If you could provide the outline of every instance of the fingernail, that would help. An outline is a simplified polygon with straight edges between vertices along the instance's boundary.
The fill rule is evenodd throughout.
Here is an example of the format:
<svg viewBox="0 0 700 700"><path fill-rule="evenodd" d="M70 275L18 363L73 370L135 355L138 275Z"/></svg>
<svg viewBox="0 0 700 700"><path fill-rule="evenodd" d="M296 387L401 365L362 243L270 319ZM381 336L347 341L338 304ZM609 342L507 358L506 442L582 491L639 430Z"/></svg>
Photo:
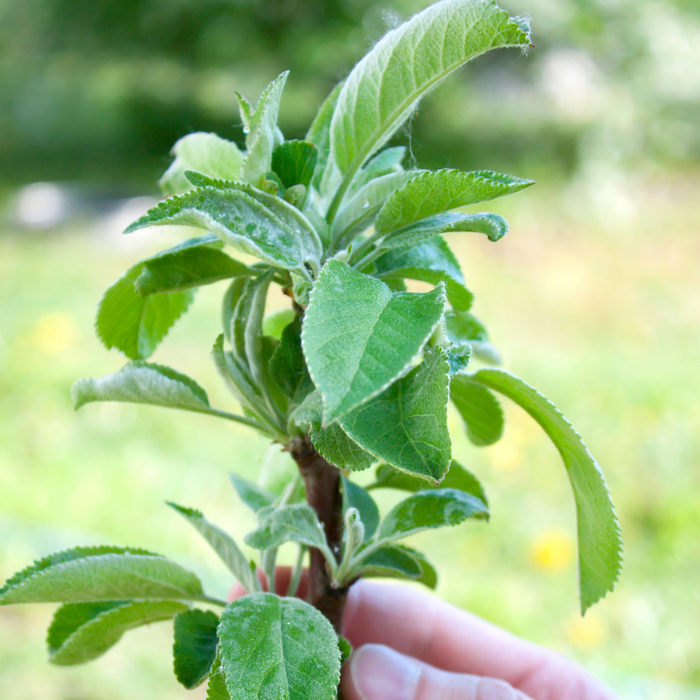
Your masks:
<svg viewBox="0 0 700 700"><path fill-rule="evenodd" d="M415 694L416 683L420 670L419 666L407 657L385 646L372 644L368 644L361 647L354 653L350 665L350 671L352 682L360 697L364 700L412 700Z"/></svg>

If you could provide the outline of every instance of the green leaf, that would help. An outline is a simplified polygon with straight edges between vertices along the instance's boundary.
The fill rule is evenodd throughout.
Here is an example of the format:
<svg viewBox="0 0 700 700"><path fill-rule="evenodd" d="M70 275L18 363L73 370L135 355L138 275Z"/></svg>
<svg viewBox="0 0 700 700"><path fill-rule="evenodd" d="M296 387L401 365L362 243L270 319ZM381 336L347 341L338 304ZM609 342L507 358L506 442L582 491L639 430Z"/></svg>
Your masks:
<svg viewBox="0 0 700 700"><path fill-rule="evenodd" d="M340 422L346 433L366 451L402 471L408 472L434 483L439 482L448 468L451 456L451 443L447 423L448 383L448 362L444 351L437 349L425 357L423 362L377 397L342 418Z"/></svg>
<svg viewBox="0 0 700 700"><path fill-rule="evenodd" d="M134 284L139 295L145 296L156 293L174 292L206 285L225 279L254 274L247 266L222 252L207 245L188 248L145 262L143 269Z"/></svg>
<svg viewBox="0 0 700 700"><path fill-rule="evenodd" d="M503 237L508 231L507 222L500 216L490 213L468 214L450 212L441 214L416 222L393 231L385 235L377 244L380 248L389 249L396 247L414 245L439 234L454 232L473 232L484 233L492 241L496 241Z"/></svg>
<svg viewBox="0 0 700 700"><path fill-rule="evenodd" d="M280 339L283 331L289 324L293 322L297 315L294 309L290 308L286 308L264 317L262 330L265 335Z"/></svg>
<svg viewBox="0 0 700 700"><path fill-rule="evenodd" d="M100 657L119 641L124 633L132 629L159 621L171 619L174 615L189 609L186 604L175 601L117 601L102 603L71 603L61 606L55 614L49 630L47 639L51 663L63 666L82 664Z"/></svg>
<svg viewBox="0 0 700 700"><path fill-rule="evenodd" d="M335 219L332 226L332 238L338 242L338 247L342 248L349 244L354 238L372 225L379 211L390 195L411 179L417 176L422 171L403 171L384 175L372 180L354 194L343 207Z"/></svg>
<svg viewBox="0 0 700 700"><path fill-rule="evenodd" d="M173 648L174 662L174 671L177 679L186 689L194 689L208 678L217 656L217 649L218 643L217 630L219 619L213 612L195 609L181 612L174 618L174 644Z"/></svg>
<svg viewBox="0 0 700 700"><path fill-rule="evenodd" d="M344 636L340 635L338 637L338 642L341 655L341 666L349 659L353 651L353 647L347 639Z"/></svg>
<svg viewBox="0 0 700 700"><path fill-rule="evenodd" d="M381 147L411 114L422 97L462 64L491 49L503 47L526 47L530 44L529 29L524 21L512 19L491 0L443 0L432 5L399 27L387 33L355 67L343 85L330 128L334 156L342 173L351 178L369 156Z"/></svg>
<svg viewBox="0 0 700 700"><path fill-rule="evenodd" d="M321 182L328 163L330 152L330 126L334 110L343 84L339 83L326 98L320 107L307 133L305 140L310 142L317 146L318 152L318 157L311 184L316 190L320 190Z"/></svg>
<svg viewBox="0 0 700 700"><path fill-rule="evenodd" d="M257 186L259 182L267 171L271 170L271 160L277 137L277 122L281 97L288 75L288 70L279 76L266 87L248 121L246 140L247 151L241 167L242 176L245 181Z"/></svg>
<svg viewBox="0 0 700 700"><path fill-rule="evenodd" d="M71 389L75 410L90 402L103 401L112 401L147 404L201 412L209 412L209 402L206 392L192 379L170 368L156 364L137 361L128 363L119 371L100 378L84 378L76 381Z"/></svg>
<svg viewBox="0 0 700 700"><path fill-rule="evenodd" d="M457 525L469 518L488 519L488 509L481 500L470 494L456 489L440 488L434 490L420 491L403 500L389 512L380 525L377 534L378 541L392 541L404 538L424 530Z"/></svg>
<svg viewBox="0 0 700 700"><path fill-rule="evenodd" d="M456 344L461 344L467 342L471 345L474 353L480 360L489 364L501 364L501 355L490 341L485 327L481 321L470 313L461 312L456 314L447 313L445 317L447 334L450 341Z"/></svg>
<svg viewBox="0 0 700 700"><path fill-rule="evenodd" d="M272 356L269 366L270 375L275 382L289 399L295 399L300 388L305 384L310 388L310 381L301 345L301 333L302 325L301 316L297 315L291 323L283 329L280 339L280 344Z"/></svg>
<svg viewBox="0 0 700 700"><path fill-rule="evenodd" d="M330 463L340 469L346 469L357 471L368 468L376 461L375 457L364 450L346 434L342 427L336 421L325 428L321 428L322 414L322 401L319 391L312 391L306 397L294 414L295 425L305 427L317 451Z"/></svg>
<svg viewBox="0 0 700 700"><path fill-rule="evenodd" d="M364 542L369 541L374 534L379 524L380 516L378 508L375 502L371 496L367 491L344 476L342 477L343 493L343 508L346 512L349 508L355 508L359 511L360 518L364 526Z"/></svg>
<svg viewBox="0 0 700 700"><path fill-rule="evenodd" d="M453 458L450 465L449 470L438 486L428 485L425 481L398 471L385 463L379 466L376 473L376 481L372 488L391 488L414 492L438 488L449 488L463 491L476 497L488 506L488 500L482 486L476 477Z"/></svg>
<svg viewBox="0 0 700 700"><path fill-rule="evenodd" d="M452 376L461 372L467 368L471 359L472 351L472 345L468 344L453 345L447 350L447 354L450 368L449 373Z"/></svg>
<svg viewBox="0 0 700 700"><path fill-rule="evenodd" d="M198 510L180 506L171 502L165 502L188 521L200 534L212 548L229 570L243 586L247 591L252 592L258 589L258 582L251 570L250 563L248 559L239 548L231 536L205 519L202 513Z"/></svg>
<svg viewBox="0 0 700 700"><path fill-rule="evenodd" d="M256 549L266 549L277 547L285 542L294 541L311 547L322 548L326 547L325 533L313 509L308 504L295 504L273 509L268 513L262 515L259 528L245 536L245 543Z"/></svg>
<svg viewBox="0 0 700 700"><path fill-rule="evenodd" d="M187 309L194 299L194 290L144 297L136 291L135 283L143 271L145 260L128 269L125 274L106 290L98 305L95 327L98 336L108 350L115 347L131 359L139 360L149 358L175 322Z"/></svg>
<svg viewBox="0 0 700 700"><path fill-rule="evenodd" d="M385 175L403 170L401 163L405 156L406 150L406 146L398 146L385 149L372 158L357 174L354 178L351 187L349 191L349 195L356 192L362 187L372 180Z"/></svg>
<svg viewBox="0 0 700 700"><path fill-rule="evenodd" d="M390 544L375 550L362 560L362 566L357 573L364 577L384 577L418 579L422 574L422 568L413 556L398 545Z"/></svg>
<svg viewBox="0 0 700 700"><path fill-rule="evenodd" d="M354 270L346 264L337 260L330 260L324 267L316 283L305 315L302 342L310 374L323 399L323 417L325 426L380 393L408 371L432 333L443 314L445 306L444 290L442 285L427 294L394 293L383 282Z"/></svg>
<svg viewBox="0 0 700 700"><path fill-rule="evenodd" d="M468 311L473 301L473 295L465 286L463 275L456 258L447 244L441 237L436 235L415 245L393 249L384 254L374 262L375 275L379 277L396 276L436 284L444 282L449 303L456 311Z"/></svg>
<svg viewBox="0 0 700 700"><path fill-rule="evenodd" d="M318 149L314 144L307 141L291 140L285 142L276 148L272 155L272 169L280 178L285 188L289 188L296 185L310 186L318 157Z"/></svg>
<svg viewBox="0 0 700 700"><path fill-rule="evenodd" d="M377 232L386 234L423 220L451 210L513 193L532 185L534 181L484 170L468 172L449 169L434 171L425 171L408 182L388 199L379 213L375 225Z"/></svg>
<svg viewBox="0 0 700 700"><path fill-rule="evenodd" d="M125 230L126 234L152 225L184 225L209 230L225 242L274 266L289 269L297 269L306 274L304 263L317 264L322 250L322 245L314 228L299 210L280 198L244 184L231 182L217 182L217 186L205 186L181 195L177 195L161 202Z"/></svg>
<svg viewBox="0 0 700 700"><path fill-rule="evenodd" d="M219 627L220 655L231 700L259 700L266 698L281 700L335 700L337 687L340 679L340 652L336 634L328 620L316 609L299 599L287 597L283 598L267 593L256 593L239 599L224 609Z"/></svg>
<svg viewBox="0 0 700 700"><path fill-rule="evenodd" d="M78 548L58 553L39 561L11 578L0 590L0 605L24 603L55 602L79 603L86 602L123 600L133 598L150 599L209 600L203 593L200 581L195 575L164 557L126 548L108 547Z"/></svg>
<svg viewBox="0 0 700 700"><path fill-rule="evenodd" d="M237 180L240 176L241 166L243 155L235 143L221 138L213 133L196 132L188 135L178 140L171 151L176 158L158 182L165 195L177 194L189 190L191 186L185 175L185 170L195 170L215 178Z"/></svg>
<svg viewBox="0 0 700 700"><path fill-rule="evenodd" d="M230 473L229 476L231 482L239 497L252 511L257 512L262 508L272 505L275 499L275 495L254 483L247 480L234 473Z"/></svg>
<svg viewBox="0 0 700 700"><path fill-rule="evenodd" d="M400 547L411 555L418 563L421 568L421 574L418 578L414 579L416 582L420 583L433 590L437 587L438 579L438 575L436 570L434 567L421 552L404 545L395 545L394 546Z"/></svg>
<svg viewBox="0 0 700 700"><path fill-rule="evenodd" d="M230 696L227 687L222 667L218 655L209 677L209 681L207 689L207 700L230 700Z"/></svg>
<svg viewBox="0 0 700 700"><path fill-rule="evenodd" d="M452 378L450 385L450 397L465 423L467 434L472 443L479 446L492 445L502 437L504 426L504 416L500 404L494 395L484 386L471 380L469 376L457 375Z"/></svg>
<svg viewBox="0 0 700 700"><path fill-rule="evenodd" d="M613 589L621 568L622 550L619 525L615 511L602 471L579 435L569 422L552 403L535 389L519 378L502 370L492 369L483 369L469 376L472 380L501 393L517 403L535 419L555 445L563 460L573 489L577 513L579 552L579 571L582 613Z"/></svg>

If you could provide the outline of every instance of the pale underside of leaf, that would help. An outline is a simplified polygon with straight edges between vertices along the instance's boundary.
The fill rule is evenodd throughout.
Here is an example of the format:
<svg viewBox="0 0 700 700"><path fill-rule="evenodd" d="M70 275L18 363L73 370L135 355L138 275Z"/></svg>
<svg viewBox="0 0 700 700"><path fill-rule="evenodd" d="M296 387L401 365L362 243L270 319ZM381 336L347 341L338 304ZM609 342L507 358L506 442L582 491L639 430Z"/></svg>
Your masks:
<svg viewBox="0 0 700 700"><path fill-rule="evenodd" d="M295 504L274 509L268 514L262 517L260 526L245 537L246 544L257 549L267 549L276 547L288 541L295 541L308 546L322 548L326 543L324 531L313 509L306 504Z"/></svg>
<svg viewBox="0 0 700 700"><path fill-rule="evenodd" d="M243 586L249 592L257 590L257 580L252 572L248 558L244 555L231 536L205 519L201 512L193 509L187 508L168 502L170 506L184 517L200 534L209 544L229 570Z"/></svg>
<svg viewBox="0 0 700 700"><path fill-rule="evenodd" d="M84 378L76 381L72 386L71 393L76 410L87 403L98 401L111 401L146 404L205 412L209 407L208 399L205 391L192 379L165 366L138 361L129 363L121 370L101 378Z"/></svg>
<svg viewBox="0 0 700 700"><path fill-rule="evenodd" d="M621 570L622 550L618 520L602 471L579 435L569 422L552 403L535 389L517 377L502 370L484 369L468 376L473 380L510 398L530 414L539 424L555 445L564 462L572 487L576 504L578 529L581 603L583 612L613 589Z"/></svg>
<svg viewBox="0 0 700 700"><path fill-rule="evenodd" d="M186 225L209 230L225 242L274 266L289 269L298 269L305 275L304 263L317 261L321 248L321 243L314 229L298 211L279 198L249 189L244 184L221 189L211 186L202 187L182 195L172 197L160 203L126 229L127 233L152 225Z"/></svg>
<svg viewBox="0 0 700 700"><path fill-rule="evenodd" d="M196 132L188 135L177 141L172 150L175 159L159 181L161 188L166 195L178 194L189 190L191 186L184 174L186 170L195 170L215 178L237 180L240 176L240 172L243 155L235 143L224 139L213 133Z"/></svg>
<svg viewBox="0 0 700 700"><path fill-rule="evenodd" d="M207 600L199 580L195 575L173 562L157 555L114 554L88 556L52 565L27 577L0 594L0 605L23 603L54 602L85 602L138 599Z"/></svg>

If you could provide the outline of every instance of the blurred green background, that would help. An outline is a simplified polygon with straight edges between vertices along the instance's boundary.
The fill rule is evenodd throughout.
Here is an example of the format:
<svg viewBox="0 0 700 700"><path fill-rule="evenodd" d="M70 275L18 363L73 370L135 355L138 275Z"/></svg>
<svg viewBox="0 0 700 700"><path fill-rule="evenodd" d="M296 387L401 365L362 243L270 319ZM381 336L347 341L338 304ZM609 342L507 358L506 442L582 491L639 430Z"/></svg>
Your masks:
<svg viewBox="0 0 700 700"><path fill-rule="evenodd" d="M486 321L508 367L546 393L574 423L602 464L618 507L625 543L625 567L616 591L581 619L577 607L573 500L557 453L530 419L510 404L505 438L485 451L468 445L456 416L451 417L456 457L482 477L492 503L492 522L417 537L441 572L440 595L522 635L568 654L611 683L626 698L664 700L700 698L700 279L700 205L700 4L693 0L503 0L510 11L532 15L535 47L527 57L501 51L461 70L428 99L395 142L409 144L414 161L425 167L491 168L538 179L538 186L492 206L511 222L511 234L495 245L476 235L451 238L476 296L475 312ZM214 419L152 408L104 403L73 413L68 389L76 378L116 371L124 359L103 349L92 331L94 307L102 291L132 263L181 239L186 233L120 233L157 195L154 182L169 163L168 151L178 137L197 129L241 139L234 89L254 98L279 71L292 69L282 108L282 127L288 137L301 136L324 94L385 31L427 1L317 0L0 0L0 580L52 549L83 543L128 543L164 552L201 572L213 592L223 593L231 581L194 534L161 503L166 499L200 508L240 537L253 522L227 485L227 471L274 480L290 468L283 455L246 430ZM107 655L89 666L62 670L48 665L43 642L49 607L0 609L0 689L7 700L160 700L204 696L180 689L171 673L168 624L133 632ZM177 324L153 358L189 374L205 385L215 406L232 407L209 361L208 349L218 332L218 284L200 291L191 311Z"/></svg>

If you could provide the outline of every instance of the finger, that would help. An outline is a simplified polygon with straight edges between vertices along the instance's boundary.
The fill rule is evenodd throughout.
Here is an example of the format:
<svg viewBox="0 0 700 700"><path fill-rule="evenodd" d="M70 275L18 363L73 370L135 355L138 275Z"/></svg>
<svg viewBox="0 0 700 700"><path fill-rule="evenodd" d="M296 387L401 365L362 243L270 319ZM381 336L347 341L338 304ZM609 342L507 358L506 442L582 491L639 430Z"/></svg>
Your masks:
<svg viewBox="0 0 700 700"><path fill-rule="evenodd" d="M291 580L292 570L290 566L276 567L275 580L275 592L279 595L286 595ZM227 601L232 602L249 593L238 580L231 589L227 597ZM299 598L305 599L307 593L308 575L306 569L302 574L296 595ZM267 579L261 570L257 570L257 576L261 583L263 590L267 590Z"/></svg>
<svg viewBox="0 0 700 700"><path fill-rule="evenodd" d="M465 674L451 673L436 669L426 664L381 645L368 644L355 651L344 673L342 684L343 698L347 700L443 700L532 700L502 680Z"/></svg>
<svg viewBox="0 0 700 700"><path fill-rule="evenodd" d="M560 655L519 638L467 612L456 608L431 595L406 586L380 584L362 580L350 589L342 632L356 648L369 643L382 644L442 670L501 679L540 700L563 697L602 700L614 700L617 696L596 679L578 666Z"/></svg>

